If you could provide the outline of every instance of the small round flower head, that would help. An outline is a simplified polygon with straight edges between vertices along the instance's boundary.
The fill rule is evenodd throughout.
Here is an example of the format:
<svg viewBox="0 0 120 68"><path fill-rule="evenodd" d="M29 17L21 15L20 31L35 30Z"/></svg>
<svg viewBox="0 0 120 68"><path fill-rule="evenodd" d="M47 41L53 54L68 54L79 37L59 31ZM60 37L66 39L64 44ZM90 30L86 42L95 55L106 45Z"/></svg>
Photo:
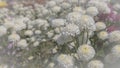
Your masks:
<svg viewBox="0 0 120 68"><path fill-rule="evenodd" d="M88 63L88 68L104 68L104 65L101 61L97 60L93 60Z"/></svg>
<svg viewBox="0 0 120 68"><path fill-rule="evenodd" d="M111 53L107 55L106 55L104 59L106 63L112 64L118 61L119 59L119 57Z"/></svg>
<svg viewBox="0 0 120 68"><path fill-rule="evenodd" d="M7 21L7 19L4 24L5 27L8 28L8 29L13 27L14 25L15 24L11 21Z"/></svg>
<svg viewBox="0 0 120 68"><path fill-rule="evenodd" d="M32 36L33 35L33 31L31 30L26 30L24 34L24 35L28 36Z"/></svg>
<svg viewBox="0 0 120 68"><path fill-rule="evenodd" d="M55 64L56 63L51 63L53 62L49 63L47 68L54 68Z"/></svg>
<svg viewBox="0 0 120 68"><path fill-rule="evenodd" d="M35 41L33 44L34 47L39 46L39 41Z"/></svg>
<svg viewBox="0 0 120 68"><path fill-rule="evenodd" d="M120 45L115 45L112 49L112 51L111 49L112 54L117 55L115 56L120 57Z"/></svg>
<svg viewBox="0 0 120 68"><path fill-rule="evenodd" d="M108 32L104 31L100 31L102 32L99 32L97 36L98 36L98 38L102 40L106 40L108 37Z"/></svg>
<svg viewBox="0 0 120 68"><path fill-rule="evenodd" d="M73 10L73 12L78 12L82 14L85 14L85 9L84 11L82 7L74 7Z"/></svg>
<svg viewBox="0 0 120 68"><path fill-rule="evenodd" d="M97 8L95 7L90 7L86 9L86 13L91 16L96 16L99 12Z"/></svg>
<svg viewBox="0 0 120 68"><path fill-rule="evenodd" d="M26 48L28 45L27 41L25 39L21 39L17 44L17 47L24 48Z"/></svg>
<svg viewBox="0 0 120 68"><path fill-rule="evenodd" d="M57 63L58 61L57 67L60 68L73 68L74 64L74 60L73 57L65 54L60 54L57 58Z"/></svg>
<svg viewBox="0 0 120 68"><path fill-rule="evenodd" d="M74 24L67 24L69 25L65 25L67 26L62 29L62 33L65 34L73 36L80 34L80 31L78 26Z"/></svg>
<svg viewBox="0 0 120 68"><path fill-rule="evenodd" d="M96 24L95 22L96 28L97 31L102 30L106 28L106 24L103 22L97 22Z"/></svg>
<svg viewBox="0 0 120 68"><path fill-rule="evenodd" d="M52 19L51 26L55 28L58 27L64 26L66 22L64 19L54 19L53 21Z"/></svg>
<svg viewBox="0 0 120 68"><path fill-rule="evenodd" d="M39 30L35 30L35 34L39 35L40 33L41 35L41 31Z"/></svg>
<svg viewBox="0 0 120 68"><path fill-rule="evenodd" d="M56 6L56 2L54 1L48 1L46 5L48 5L46 6L51 8L55 6Z"/></svg>
<svg viewBox="0 0 120 68"><path fill-rule="evenodd" d="M94 57L95 55L95 51L93 47L89 45L85 44L83 45L81 45L78 49L77 53L79 57L80 60L84 61L88 61Z"/></svg>
<svg viewBox="0 0 120 68"><path fill-rule="evenodd" d="M87 29L88 30L95 31L96 29L95 22L91 16L86 15L82 15L78 24L77 25L79 26L80 30Z"/></svg>
<svg viewBox="0 0 120 68"><path fill-rule="evenodd" d="M67 17L66 17L68 22L73 23L79 23L80 20L79 19L81 18L81 14L77 12L72 12L68 14Z"/></svg>
<svg viewBox="0 0 120 68"><path fill-rule="evenodd" d="M26 28L26 24L24 23L15 23L13 29L13 30L17 31L21 31L21 30Z"/></svg>
<svg viewBox="0 0 120 68"><path fill-rule="evenodd" d="M16 33L12 33L12 34L8 36L8 40L11 41L19 41L20 40L20 36Z"/></svg>
<svg viewBox="0 0 120 68"><path fill-rule="evenodd" d="M55 13L59 13L61 11L61 7L59 6L53 6L55 7L51 8L52 12Z"/></svg>
<svg viewBox="0 0 120 68"><path fill-rule="evenodd" d="M77 0L68 0L68 2L74 5L77 5L79 1Z"/></svg>
<svg viewBox="0 0 120 68"><path fill-rule="evenodd" d="M71 6L69 3L65 2L63 2L60 6L64 9L69 9Z"/></svg>
<svg viewBox="0 0 120 68"><path fill-rule="evenodd" d="M6 34L7 33L7 29L3 26L0 26L0 37Z"/></svg>
<svg viewBox="0 0 120 68"><path fill-rule="evenodd" d="M54 33L49 31L47 34L48 38L49 38L53 37Z"/></svg>
<svg viewBox="0 0 120 68"><path fill-rule="evenodd" d="M117 11L120 10L120 4L116 4L112 7Z"/></svg>
<svg viewBox="0 0 120 68"><path fill-rule="evenodd" d="M119 43L120 41L120 31L119 30L115 30L117 31L114 31L110 33L108 38L109 40L109 42L114 43L112 42L116 43Z"/></svg>

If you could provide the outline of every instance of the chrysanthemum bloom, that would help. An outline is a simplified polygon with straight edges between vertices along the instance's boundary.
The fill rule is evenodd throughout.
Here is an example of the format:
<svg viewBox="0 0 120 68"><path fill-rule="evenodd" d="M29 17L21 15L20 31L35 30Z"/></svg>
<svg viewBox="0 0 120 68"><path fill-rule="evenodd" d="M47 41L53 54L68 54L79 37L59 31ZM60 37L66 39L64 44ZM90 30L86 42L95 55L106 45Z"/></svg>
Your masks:
<svg viewBox="0 0 120 68"><path fill-rule="evenodd" d="M65 25L67 26L63 28L62 31L63 34L74 36L80 34L80 31L78 26L74 24L67 24L69 25Z"/></svg>
<svg viewBox="0 0 120 68"><path fill-rule="evenodd" d="M104 31L100 31L102 32L99 32L97 36L98 36L99 39L104 40L108 38L108 32Z"/></svg>
<svg viewBox="0 0 120 68"><path fill-rule="evenodd" d="M0 26L0 37L6 34L7 32L7 28L3 26Z"/></svg>
<svg viewBox="0 0 120 68"><path fill-rule="evenodd" d="M68 55L62 54L58 56L57 59L57 66L55 67L60 68L75 68L73 67L74 65L74 61L73 57Z"/></svg>
<svg viewBox="0 0 120 68"><path fill-rule="evenodd" d="M78 24L80 22L81 14L78 12L72 12L68 14L67 17L66 17L68 22L71 23Z"/></svg>
<svg viewBox="0 0 120 68"><path fill-rule="evenodd" d="M96 24L95 22L96 28L97 31L102 30L106 28L106 24L103 22L97 22Z"/></svg>
<svg viewBox="0 0 120 68"><path fill-rule="evenodd" d="M57 28L55 27L60 27L65 25L66 21L63 19L53 19L51 23L51 26Z"/></svg>
<svg viewBox="0 0 120 68"><path fill-rule="evenodd" d="M96 16L99 12L97 8L95 7L89 7L86 9L86 13L91 16Z"/></svg>
<svg viewBox="0 0 120 68"><path fill-rule="evenodd" d="M116 43L119 43L120 41L120 31L118 30L111 32L108 37L109 41L109 42L114 43L112 42Z"/></svg>
<svg viewBox="0 0 120 68"><path fill-rule="evenodd" d="M17 47L23 48L23 49L27 47L28 45L26 40L25 39L21 39L19 42L18 40Z"/></svg>
<svg viewBox="0 0 120 68"><path fill-rule="evenodd" d="M101 61L97 60L93 60L88 63L88 68L104 68L104 65Z"/></svg>
<svg viewBox="0 0 120 68"><path fill-rule="evenodd" d="M89 45L85 44L83 45L81 45L78 49L77 53L79 57L80 60L84 61L88 61L94 57L95 55L95 51L93 47Z"/></svg>
<svg viewBox="0 0 120 68"><path fill-rule="evenodd" d="M82 15L79 21L76 25L78 25L80 29L81 30L86 29L91 31L95 31L96 29L95 22L93 18L91 16L87 15Z"/></svg>
<svg viewBox="0 0 120 68"><path fill-rule="evenodd" d="M15 33L12 33L12 34L8 36L8 40L11 41L19 41L20 39L20 38L19 34Z"/></svg>
<svg viewBox="0 0 120 68"><path fill-rule="evenodd" d="M112 49L112 51L111 49L112 54L117 55L115 56L120 57L120 45L115 45Z"/></svg>
<svg viewBox="0 0 120 68"><path fill-rule="evenodd" d="M106 55L104 59L106 63L112 64L118 61L119 59L119 57L114 54L110 53L111 54Z"/></svg>

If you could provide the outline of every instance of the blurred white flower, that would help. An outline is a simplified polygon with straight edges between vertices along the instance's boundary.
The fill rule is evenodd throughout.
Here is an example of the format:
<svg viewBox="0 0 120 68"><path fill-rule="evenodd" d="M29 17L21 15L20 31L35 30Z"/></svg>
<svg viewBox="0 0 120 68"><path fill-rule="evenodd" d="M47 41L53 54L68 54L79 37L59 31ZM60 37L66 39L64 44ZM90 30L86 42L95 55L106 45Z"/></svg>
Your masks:
<svg viewBox="0 0 120 68"><path fill-rule="evenodd" d="M104 65L101 61L97 60L93 60L88 63L88 68L104 68Z"/></svg>
<svg viewBox="0 0 120 68"><path fill-rule="evenodd" d="M120 31L118 30L111 32L108 37L109 41L109 42L114 43L112 42L116 43L119 43L120 41Z"/></svg>
<svg viewBox="0 0 120 68"><path fill-rule="evenodd" d="M53 19L51 23L51 26L55 28L58 27L64 26L66 22L64 19Z"/></svg>
<svg viewBox="0 0 120 68"><path fill-rule="evenodd" d="M21 39L19 42L18 40L17 47L23 48L23 49L27 47L28 45L27 41L25 39Z"/></svg>
<svg viewBox="0 0 120 68"><path fill-rule="evenodd" d="M119 11L120 9L120 4L116 3L118 4L116 4L112 7L117 11Z"/></svg>
<svg viewBox="0 0 120 68"><path fill-rule="evenodd" d="M90 16L86 15L82 15L80 19L79 23L76 24L79 26L80 30L86 29L91 31L95 31L96 29L95 23L94 19Z"/></svg>
<svg viewBox="0 0 120 68"><path fill-rule="evenodd" d="M61 30L63 34L74 36L78 35L79 33L80 35L80 31L78 26L74 24L67 24L69 25L65 25L67 26L65 27Z"/></svg>
<svg viewBox="0 0 120 68"><path fill-rule="evenodd" d="M28 36L32 36L33 35L33 31L31 30L26 30L24 34L24 35Z"/></svg>
<svg viewBox="0 0 120 68"><path fill-rule="evenodd" d="M6 34L7 34L7 28L3 26L0 26L0 37Z"/></svg>
<svg viewBox="0 0 120 68"><path fill-rule="evenodd" d="M12 34L8 36L8 40L11 41L19 41L20 39L20 38L19 34L15 33L12 33Z"/></svg>
<svg viewBox="0 0 120 68"><path fill-rule="evenodd" d="M68 13L67 17L66 17L68 22L71 23L79 24L78 23L80 22L81 14L78 12L70 12L72 13Z"/></svg>
<svg viewBox="0 0 120 68"><path fill-rule="evenodd" d="M48 1L46 5L48 8L52 8L52 7L56 6L56 2L54 0L52 1Z"/></svg>
<svg viewBox="0 0 120 68"><path fill-rule="evenodd" d="M111 53L118 57L120 57L120 45L116 45L112 48Z"/></svg>
<svg viewBox="0 0 120 68"><path fill-rule="evenodd" d="M108 37L108 32L106 31L102 31L97 34L98 38L102 40L106 40Z"/></svg>
<svg viewBox="0 0 120 68"><path fill-rule="evenodd" d="M107 55L106 55L104 59L105 62L111 64L112 64L118 61L119 59L119 57L111 53Z"/></svg>
<svg viewBox="0 0 120 68"><path fill-rule="evenodd" d="M70 4L67 2L63 2L60 6L64 9L70 9L71 8L71 4Z"/></svg>
<svg viewBox="0 0 120 68"><path fill-rule="evenodd" d="M77 53L79 57L80 60L84 61L88 61L94 57L95 55L95 51L93 47L89 45L85 44L81 45L78 49Z"/></svg>
<svg viewBox="0 0 120 68"><path fill-rule="evenodd" d="M82 14L85 14L85 9L84 11L82 7L74 7L73 10L73 12L78 12Z"/></svg>
<svg viewBox="0 0 120 68"><path fill-rule="evenodd" d="M61 54L57 57L57 61L58 63L56 67L61 68L75 68L73 67L74 65L74 61L73 57L65 54Z"/></svg>
<svg viewBox="0 0 120 68"><path fill-rule="evenodd" d="M99 12L97 8L95 7L89 7L86 9L86 13L91 16L96 16Z"/></svg>
<svg viewBox="0 0 120 68"><path fill-rule="evenodd" d="M55 6L51 8L52 12L55 13L59 13L61 11L61 7L59 6Z"/></svg>
<svg viewBox="0 0 120 68"><path fill-rule="evenodd" d="M106 28L106 24L103 22L97 22L96 24L95 22L96 28L97 31L102 30Z"/></svg>

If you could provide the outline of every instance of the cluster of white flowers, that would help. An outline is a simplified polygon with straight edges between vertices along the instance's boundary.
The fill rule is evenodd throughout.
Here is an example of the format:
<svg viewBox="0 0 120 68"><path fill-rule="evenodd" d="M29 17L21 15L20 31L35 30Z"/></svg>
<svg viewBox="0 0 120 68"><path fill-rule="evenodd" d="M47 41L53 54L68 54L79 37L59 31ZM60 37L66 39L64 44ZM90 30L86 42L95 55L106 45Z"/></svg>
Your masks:
<svg viewBox="0 0 120 68"><path fill-rule="evenodd" d="M25 6L22 4L15 4L12 8L12 10L6 8L2 8L0 12L0 38L4 37L5 35L5 40L9 45L8 41L10 41L14 42L16 48L20 48L22 50L30 50L30 48L39 48L41 45L41 49L50 45L56 46L52 48L48 48L50 49L50 53L53 51L55 55L59 55L55 60L48 64L48 68L79 68L80 65L75 64L75 62L87 62L86 65L88 62L87 68L104 68L104 64L100 60L96 60L93 58L99 56L98 50L103 48L98 48L100 47L104 47L105 44L110 43L108 42L118 44L112 48L111 49L111 53L107 54L105 58L105 62L112 62L114 59L114 63L116 60L120 58L120 44L119 46L120 38L120 32L119 30L111 32L112 33L107 32L107 28L106 21L95 20L95 18L99 16L99 14L109 14L111 11L108 5L109 1L111 0L48 0L45 5L35 3L31 6ZM120 10L120 6L119 4L115 4L113 8L117 11ZM68 55L67 53L72 54L76 57L77 56L76 60L72 55ZM30 57L29 60L33 60L33 55L31 59ZM45 48L42 52L47 51ZM62 51L66 51L64 53L64 55ZM100 45L102 46L97 46ZM101 50L100 53L101 55Z"/></svg>

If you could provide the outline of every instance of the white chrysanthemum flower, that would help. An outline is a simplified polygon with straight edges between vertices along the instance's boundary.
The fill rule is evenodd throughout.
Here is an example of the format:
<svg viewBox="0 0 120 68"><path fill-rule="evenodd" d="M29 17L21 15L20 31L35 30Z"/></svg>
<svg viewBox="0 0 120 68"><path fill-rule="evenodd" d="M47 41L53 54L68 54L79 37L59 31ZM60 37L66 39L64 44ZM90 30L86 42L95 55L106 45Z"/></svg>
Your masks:
<svg viewBox="0 0 120 68"><path fill-rule="evenodd" d="M8 36L8 40L11 41L19 41L20 40L20 36L16 33L12 33L12 34Z"/></svg>
<svg viewBox="0 0 120 68"><path fill-rule="evenodd" d="M83 45L81 45L78 49L77 53L79 57L80 60L84 61L88 61L94 57L95 55L95 51L93 47L89 45L85 44Z"/></svg>
<svg viewBox="0 0 120 68"><path fill-rule="evenodd" d="M80 22L81 14L78 12L72 12L68 14L67 17L66 17L68 22L71 23L75 23L76 24Z"/></svg>
<svg viewBox="0 0 120 68"><path fill-rule="evenodd" d="M110 33L108 38L109 40L109 42L114 43L112 42L119 43L120 41L120 31L119 30L115 30L117 31L114 31Z"/></svg>
<svg viewBox="0 0 120 68"><path fill-rule="evenodd" d="M28 45L27 41L25 39L21 39L17 44L17 47L24 48L26 48Z"/></svg>
<svg viewBox="0 0 120 68"><path fill-rule="evenodd" d="M93 60L88 63L88 68L104 68L104 65L101 61L97 60Z"/></svg>
<svg viewBox="0 0 120 68"><path fill-rule="evenodd" d="M107 55L106 54L105 58L104 58L106 63L112 64L118 61L119 59L119 57L111 53Z"/></svg>
<svg viewBox="0 0 120 68"><path fill-rule="evenodd" d="M47 34L48 38L49 38L53 37L54 33L53 31L49 31Z"/></svg>
<svg viewBox="0 0 120 68"><path fill-rule="evenodd" d="M8 29L13 27L14 25L13 21L9 20L6 19L4 24L3 24L7 29L8 27Z"/></svg>
<svg viewBox="0 0 120 68"><path fill-rule="evenodd" d="M56 35L54 38L56 42L57 40L58 45L63 45L65 43L72 41L72 37L69 35L63 34L65 35L61 34L60 35Z"/></svg>
<svg viewBox="0 0 120 68"><path fill-rule="evenodd" d="M102 30L106 28L106 24L103 22L97 22L96 24L95 22L96 28L97 31Z"/></svg>
<svg viewBox="0 0 120 68"><path fill-rule="evenodd" d="M37 19L31 23L33 25L37 25L39 28L42 27L42 29L46 30L49 26L49 22L48 24L47 20L39 19Z"/></svg>
<svg viewBox="0 0 120 68"><path fill-rule="evenodd" d="M77 22L78 27L79 25L80 30L87 29L88 30L95 31L96 29L95 23L94 19L90 16L86 15L82 15L78 24Z"/></svg>
<svg viewBox="0 0 120 68"><path fill-rule="evenodd" d="M95 7L90 7L86 9L86 13L91 16L96 16L99 12L97 8Z"/></svg>
<svg viewBox="0 0 120 68"><path fill-rule="evenodd" d="M58 4L60 4L64 2L64 0L53 0Z"/></svg>
<svg viewBox="0 0 120 68"><path fill-rule="evenodd" d="M85 14L85 9L84 11L82 7L74 7L73 10L73 12L78 12L82 14Z"/></svg>
<svg viewBox="0 0 120 68"><path fill-rule="evenodd" d="M55 64L56 63L51 63L53 62L49 63L47 68L54 68Z"/></svg>
<svg viewBox="0 0 120 68"><path fill-rule="evenodd" d="M118 11L119 9L120 11L120 3L119 5L118 3L114 5L113 8Z"/></svg>
<svg viewBox="0 0 120 68"><path fill-rule="evenodd" d="M60 54L57 58L57 63L58 61L57 67L60 68L73 68L74 64L74 60L72 56L67 55L63 54Z"/></svg>
<svg viewBox="0 0 120 68"><path fill-rule="evenodd" d="M51 23L51 26L55 28L58 27L64 26L66 22L64 19L53 19Z"/></svg>
<svg viewBox="0 0 120 68"><path fill-rule="evenodd" d="M59 6L55 6L52 8L51 9L53 13L57 13L61 11L61 7Z"/></svg>
<svg viewBox="0 0 120 68"><path fill-rule="evenodd" d="M103 2L95 1L90 0L92 1L89 1L88 6L93 6L97 8L98 8L99 12L104 13L110 13L110 9L107 4L108 3Z"/></svg>
<svg viewBox="0 0 120 68"><path fill-rule="evenodd" d="M74 5L77 5L79 1L77 0L68 0L68 2Z"/></svg>
<svg viewBox="0 0 120 68"><path fill-rule="evenodd" d="M67 24L69 25L65 25L67 26L63 28L62 31L63 34L74 36L80 34L80 31L78 26L74 24Z"/></svg>
<svg viewBox="0 0 120 68"><path fill-rule="evenodd" d="M102 31L97 34L99 35L97 35L99 39L104 40L108 38L108 32L106 31Z"/></svg>
<svg viewBox="0 0 120 68"><path fill-rule="evenodd" d="M56 2L54 1L48 1L46 5L48 5L46 6L51 8L55 6L56 6Z"/></svg>
<svg viewBox="0 0 120 68"><path fill-rule="evenodd" d="M24 35L28 36L32 36L33 35L33 31L31 30L26 30L24 34Z"/></svg>
<svg viewBox="0 0 120 68"><path fill-rule="evenodd" d="M120 45L115 45L112 49L112 51L111 49L112 54L117 55L115 56L120 57Z"/></svg>
<svg viewBox="0 0 120 68"><path fill-rule="evenodd" d="M35 30L35 34L39 35L39 34L43 33L39 30Z"/></svg>
<svg viewBox="0 0 120 68"><path fill-rule="evenodd" d="M13 29L13 30L18 31L22 30L26 28L26 24L21 22L22 23L15 23Z"/></svg>
<svg viewBox="0 0 120 68"><path fill-rule="evenodd" d="M69 9L71 6L72 5L66 2L64 2L61 4L59 5L64 9Z"/></svg>
<svg viewBox="0 0 120 68"><path fill-rule="evenodd" d="M39 46L40 41L39 43L39 41L35 41L33 44L34 47Z"/></svg>
<svg viewBox="0 0 120 68"><path fill-rule="evenodd" d="M6 34L7 32L7 28L3 26L0 26L0 37Z"/></svg>

